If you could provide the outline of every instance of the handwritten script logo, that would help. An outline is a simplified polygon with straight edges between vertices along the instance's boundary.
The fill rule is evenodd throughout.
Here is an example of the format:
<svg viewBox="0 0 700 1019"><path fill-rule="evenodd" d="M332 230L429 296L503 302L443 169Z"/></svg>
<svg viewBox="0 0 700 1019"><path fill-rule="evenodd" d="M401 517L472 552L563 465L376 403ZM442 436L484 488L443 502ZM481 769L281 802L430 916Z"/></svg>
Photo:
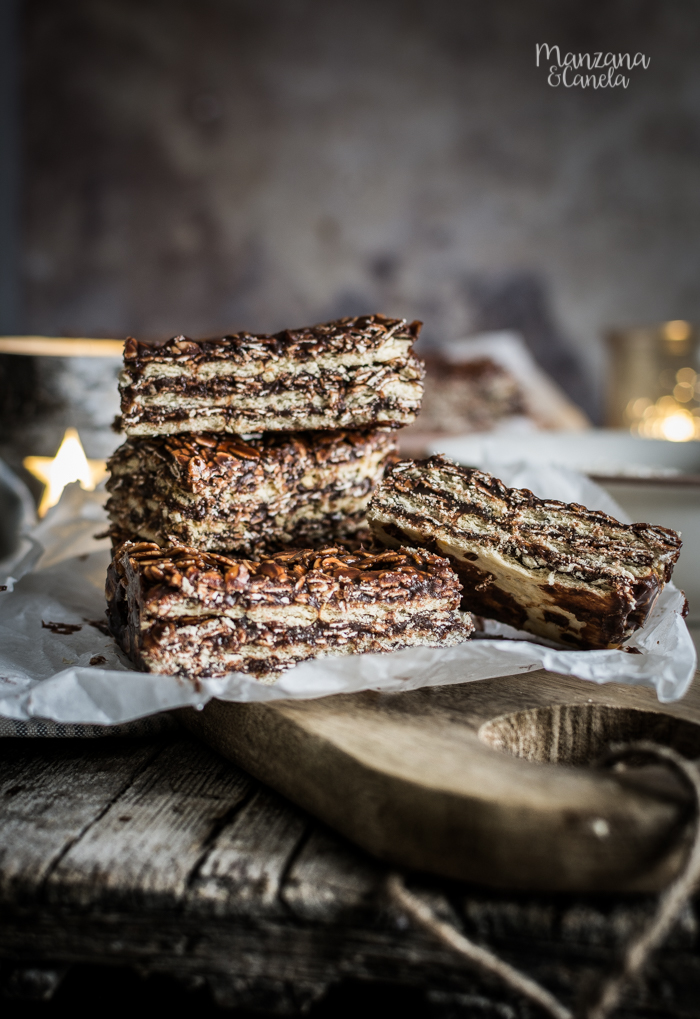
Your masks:
<svg viewBox="0 0 700 1019"><path fill-rule="evenodd" d="M540 67L542 63L549 66L548 83L550 87L583 88L591 88L596 89L622 87L626 89L629 85L631 78L620 72L631 71L638 66L646 70L650 64L650 58L638 52L633 56L628 53L574 53L568 52L562 57L559 45L536 44L536 66ZM555 58L556 62L549 63Z"/></svg>

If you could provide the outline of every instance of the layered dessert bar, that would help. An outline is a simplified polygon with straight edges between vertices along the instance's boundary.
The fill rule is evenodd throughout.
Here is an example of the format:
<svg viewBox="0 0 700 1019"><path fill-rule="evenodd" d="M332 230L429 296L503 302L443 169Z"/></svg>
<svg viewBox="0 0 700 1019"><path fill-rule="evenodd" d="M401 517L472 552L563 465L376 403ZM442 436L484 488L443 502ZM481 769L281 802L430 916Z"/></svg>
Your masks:
<svg viewBox="0 0 700 1019"><path fill-rule="evenodd" d="M528 416L528 411L520 384L512 374L494 360L485 357L463 362L451 362L437 355L425 356L424 394L419 418L411 428L434 433L457 434L492 430L504 421L515 416Z"/></svg>
<svg viewBox="0 0 700 1019"><path fill-rule="evenodd" d="M200 434L128 439L110 458L111 478L107 486L111 494L107 507L115 538L139 538L164 544L172 540L214 551L252 555L292 543L300 547L337 542L356 542L369 535L365 511L372 491L381 478L388 464L397 461L395 433L374 430L285 433L270 432L246 442L236 436Z"/></svg>
<svg viewBox="0 0 700 1019"><path fill-rule="evenodd" d="M435 456L423 461L401 462L391 470L373 497L367 514L373 532L386 546L417 545L449 558L464 587L462 607L474 613L497 620L564 645L586 649L617 647L645 622L680 553L681 539L675 531L642 523L625 525L606 514L577 505L539 499L528 490L510 489L489 474L457 465L445 457Z"/></svg>
<svg viewBox="0 0 700 1019"><path fill-rule="evenodd" d="M161 548L154 543L125 543L116 551L106 579L109 626L120 645L140 670L191 677L216 676L236 671L250 673L261 680L274 681L282 670L308 658L366 652L385 652L416 645L453 645L468 639L473 628L470 617L459 611L461 585L446 560L426 551L403 549L375 554L364 551L351 553L339 546L282 552L256 561L233 559L180 545Z"/></svg>
<svg viewBox="0 0 700 1019"><path fill-rule="evenodd" d="M411 350L422 323L371 315L267 335L238 334L196 342L180 335L157 347L127 339L120 382L122 413L117 425L130 436L148 436L194 432L224 432L244 435L276 430L285 431L372 427L397 428L412 422L420 407L423 367Z"/></svg>

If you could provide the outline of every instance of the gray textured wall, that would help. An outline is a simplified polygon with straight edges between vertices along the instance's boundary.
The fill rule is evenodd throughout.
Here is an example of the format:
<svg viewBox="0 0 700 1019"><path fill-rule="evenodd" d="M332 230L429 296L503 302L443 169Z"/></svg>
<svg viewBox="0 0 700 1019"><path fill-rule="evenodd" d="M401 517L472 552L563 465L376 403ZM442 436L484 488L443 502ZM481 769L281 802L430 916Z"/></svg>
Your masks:
<svg viewBox="0 0 700 1019"><path fill-rule="evenodd" d="M524 3L520 0L294 0L26 0L24 14L25 330L47 333L122 335L200 334L239 327L265 331L373 309L425 319L427 339L458 337L473 328L512 326L523 328L539 357L589 409L596 407L604 380L603 327L677 317L700 320L700 5L694 0ZM544 41L579 50L641 50L652 58L648 71L635 70L628 90L551 89L534 63L534 43Z"/></svg>
<svg viewBox="0 0 700 1019"><path fill-rule="evenodd" d="M19 49L18 42L19 0L4 0L0 5L0 333L14 333L19 326L20 292L19 206L20 148L19 113Z"/></svg>

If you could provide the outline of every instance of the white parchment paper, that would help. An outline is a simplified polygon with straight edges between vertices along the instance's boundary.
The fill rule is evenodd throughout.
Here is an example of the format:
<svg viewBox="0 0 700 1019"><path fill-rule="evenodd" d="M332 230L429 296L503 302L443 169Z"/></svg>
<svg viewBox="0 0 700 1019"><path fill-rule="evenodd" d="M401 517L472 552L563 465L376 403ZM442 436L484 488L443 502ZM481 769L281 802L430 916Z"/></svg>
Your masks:
<svg viewBox="0 0 700 1019"><path fill-rule="evenodd" d="M104 619L104 582L109 556L107 540L95 541L94 534L105 527L104 492L84 493L76 483L29 537L43 549L34 565L31 556L20 564L0 598L0 716L20 720L42 718L61 723L115 725L185 705L203 706L212 696L233 701L264 701L282 698L310 698L369 689L396 691L524 673L542 668L600 683L613 681L654 687L661 702L681 698L691 681L696 665L695 648L681 615L684 597L671 583L665 588L646 626L629 641L629 650L574 651L557 649L495 622L488 622L486 637L443 649L413 648L398 652L318 659L296 666L270 687L239 673L195 683L182 678L137 672L112 640L89 622ZM576 501L624 516L608 495L586 478L561 469L500 464L497 468L506 484L526 485L539 495ZM78 624L81 629L62 635L42 626L42 622ZM89 665L99 655L105 662Z"/></svg>

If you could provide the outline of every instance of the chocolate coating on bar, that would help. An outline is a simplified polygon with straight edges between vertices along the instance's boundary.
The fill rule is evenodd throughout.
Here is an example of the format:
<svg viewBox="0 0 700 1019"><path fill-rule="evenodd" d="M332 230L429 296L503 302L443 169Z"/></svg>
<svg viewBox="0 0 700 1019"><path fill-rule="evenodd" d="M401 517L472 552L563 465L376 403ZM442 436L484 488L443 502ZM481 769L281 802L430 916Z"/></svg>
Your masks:
<svg viewBox="0 0 700 1019"><path fill-rule="evenodd" d="M458 466L445 457L437 456L418 462L401 462L389 473L371 500L368 516L374 535L388 546L410 542L448 556L464 585L462 608L568 645L586 648L617 647L645 622L662 588L670 578L681 549L680 535L669 529L644 523L624 525L607 514L578 505L540 499L527 489L508 489L501 481L481 471Z"/></svg>
<svg viewBox="0 0 700 1019"><path fill-rule="evenodd" d="M472 623L459 612L460 584L446 560L422 550L350 553L339 545L319 550L290 550L255 561L230 558L178 545L160 549L155 543L126 543L116 551L107 580L108 614L112 633L138 666L148 671L173 672L192 676L222 674L235 669L265 675L319 654L344 654L365 650L393 650L413 644L454 644L469 638Z"/></svg>
<svg viewBox="0 0 700 1019"><path fill-rule="evenodd" d="M245 441L237 436L195 434L129 439L113 455L108 464L112 474L107 486L111 496L107 504L114 534L160 542L175 540L211 550L249 555L277 549L284 545L318 545L367 537L366 506L386 467L397 460L395 433L373 430L294 433L269 433Z"/></svg>
<svg viewBox="0 0 700 1019"><path fill-rule="evenodd" d="M141 362L175 360L196 363L226 359L278 360L283 359L312 360L323 354L340 354L377 351L389 337L399 335L410 337L413 342L417 340L423 323L375 315L351 317L303 328L283 330L275 334L252 334L245 332L196 341L182 335L172 338L162 345L145 344L131 337L125 343L124 359L136 370Z"/></svg>
<svg viewBox="0 0 700 1019"><path fill-rule="evenodd" d="M198 605L215 611L226 606L240 605L246 609L262 604L290 604L290 599L318 606L333 601L381 602L404 598L407 592L437 594L457 598L460 592L459 581L445 559L421 549L373 553L362 550L350 553L341 546L328 546L322 549L294 549L263 557L258 561L232 558L184 546L172 545L161 549L156 543L126 543L115 552L114 563L120 576L124 576L126 558L142 581L145 603L155 615L167 615L173 603Z"/></svg>
<svg viewBox="0 0 700 1019"><path fill-rule="evenodd" d="M181 335L160 346L147 345L130 338L126 344L120 386L123 413L118 425L130 435L157 435L207 431L246 434L265 431L381 427L385 429L400 427L413 420L421 404L423 367L411 350L422 323L374 315L345 319L306 328L261 335L242 333L197 342Z"/></svg>

